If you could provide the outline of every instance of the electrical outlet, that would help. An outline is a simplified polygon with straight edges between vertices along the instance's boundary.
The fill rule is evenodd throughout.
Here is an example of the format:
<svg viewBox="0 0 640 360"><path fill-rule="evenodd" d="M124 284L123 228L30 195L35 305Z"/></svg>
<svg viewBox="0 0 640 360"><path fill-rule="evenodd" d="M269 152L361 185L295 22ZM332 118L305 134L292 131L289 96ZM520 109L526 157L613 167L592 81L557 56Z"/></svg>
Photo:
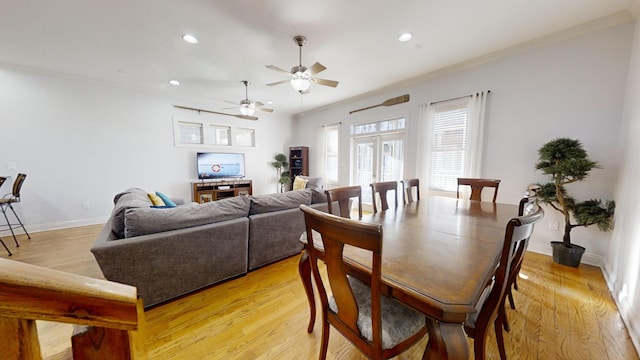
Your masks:
<svg viewBox="0 0 640 360"><path fill-rule="evenodd" d="M15 171L17 170L17 166L15 162L8 162L6 166L7 166L7 170L10 171Z"/></svg>
<svg viewBox="0 0 640 360"><path fill-rule="evenodd" d="M559 231L559 221L556 219L552 219L549 223L549 229L555 231Z"/></svg>
<svg viewBox="0 0 640 360"><path fill-rule="evenodd" d="M88 201L83 201L82 203L82 207L85 209L89 209L90 207L90 202Z"/></svg>

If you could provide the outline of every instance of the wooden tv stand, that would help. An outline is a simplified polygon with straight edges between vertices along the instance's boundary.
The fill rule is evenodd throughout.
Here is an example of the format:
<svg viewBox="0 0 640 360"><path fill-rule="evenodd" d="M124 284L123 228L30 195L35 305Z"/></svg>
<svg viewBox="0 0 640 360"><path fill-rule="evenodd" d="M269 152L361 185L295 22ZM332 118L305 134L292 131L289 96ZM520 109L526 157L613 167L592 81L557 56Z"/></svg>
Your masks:
<svg viewBox="0 0 640 360"><path fill-rule="evenodd" d="M203 203L243 195L252 195L252 180L225 180L223 181L206 181L192 182L192 194L194 202Z"/></svg>

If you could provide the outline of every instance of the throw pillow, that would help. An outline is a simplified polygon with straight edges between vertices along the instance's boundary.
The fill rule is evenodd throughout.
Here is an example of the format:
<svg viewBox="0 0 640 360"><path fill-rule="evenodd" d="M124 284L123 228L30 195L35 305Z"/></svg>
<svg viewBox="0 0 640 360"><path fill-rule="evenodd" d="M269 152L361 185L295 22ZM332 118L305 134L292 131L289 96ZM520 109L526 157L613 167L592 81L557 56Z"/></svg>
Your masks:
<svg viewBox="0 0 640 360"><path fill-rule="evenodd" d="M166 206L167 207L175 207L177 206L175 202L174 202L168 197L164 194L160 192L156 191L156 193L155 193L158 197L162 199L162 200Z"/></svg>
<svg viewBox="0 0 640 360"><path fill-rule="evenodd" d="M158 196L154 194L150 193L147 194L147 195L154 206L166 206L166 205L162 199Z"/></svg>
<svg viewBox="0 0 640 360"><path fill-rule="evenodd" d="M300 190L305 189L308 179L304 179L298 176L296 176L293 183L293 190Z"/></svg>

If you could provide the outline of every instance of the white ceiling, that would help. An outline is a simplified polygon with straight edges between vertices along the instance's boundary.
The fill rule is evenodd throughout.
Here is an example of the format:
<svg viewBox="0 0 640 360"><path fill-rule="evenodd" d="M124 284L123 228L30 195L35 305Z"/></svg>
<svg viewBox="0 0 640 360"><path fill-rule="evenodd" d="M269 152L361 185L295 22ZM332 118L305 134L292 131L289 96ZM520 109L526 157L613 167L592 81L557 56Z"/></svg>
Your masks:
<svg viewBox="0 0 640 360"><path fill-rule="evenodd" d="M199 106L217 112L229 106L224 100L238 102L245 97L241 80L250 80L249 100L265 102L272 99L277 113L298 113L353 97L409 79L631 8L635 0L368 0L107 0L0 0L0 62L28 67L48 72L97 80L134 88L157 91L181 100L181 105ZM337 88L313 85L309 94L301 96L286 84L268 88L267 83L286 79L286 75L267 69L264 65L274 65L287 70L298 63L298 47L291 38L303 34L308 40L303 49L303 65L308 66L318 61L328 68L317 77L340 81ZM193 33L201 42L196 45L186 44L180 37L185 33ZM403 44L396 39L405 30L414 33L414 39ZM182 84L176 88L166 83L171 79L178 79Z"/></svg>

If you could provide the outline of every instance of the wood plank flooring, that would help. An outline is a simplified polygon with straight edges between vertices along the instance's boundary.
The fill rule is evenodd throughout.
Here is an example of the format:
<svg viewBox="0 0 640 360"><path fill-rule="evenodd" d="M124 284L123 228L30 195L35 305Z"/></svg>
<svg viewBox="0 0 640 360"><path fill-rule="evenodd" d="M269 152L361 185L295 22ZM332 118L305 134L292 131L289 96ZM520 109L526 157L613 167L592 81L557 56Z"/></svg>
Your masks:
<svg viewBox="0 0 640 360"><path fill-rule="evenodd" d="M147 347L150 359L317 359L320 340L320 317L312 334L307 334L308 308L305 295L297 274L298 257L292 257L250 273L246 276L217 285L146 311ZM551 359L638 360L638 356L607 288L599 268L583 265L576 269L557 265L547 256L528 252L525 258L518 291L514 291L516 310L507 309L512 332L504 334L508 359ZM18 238L21 245L18 249L9 236L3 238L14 254L11 258L0 251L1 257L101 279L102 275L89 249L102 226L87 226L32 234L31 241L23 235ZM38 327L43 356L49 360L71 360L70 341L71 325L38 321ZM366 359L339 334L331 329L328 359ZM421 359L427 338L396 359ZM488 359L499 359L493 333L488 341Z"/></svg>

